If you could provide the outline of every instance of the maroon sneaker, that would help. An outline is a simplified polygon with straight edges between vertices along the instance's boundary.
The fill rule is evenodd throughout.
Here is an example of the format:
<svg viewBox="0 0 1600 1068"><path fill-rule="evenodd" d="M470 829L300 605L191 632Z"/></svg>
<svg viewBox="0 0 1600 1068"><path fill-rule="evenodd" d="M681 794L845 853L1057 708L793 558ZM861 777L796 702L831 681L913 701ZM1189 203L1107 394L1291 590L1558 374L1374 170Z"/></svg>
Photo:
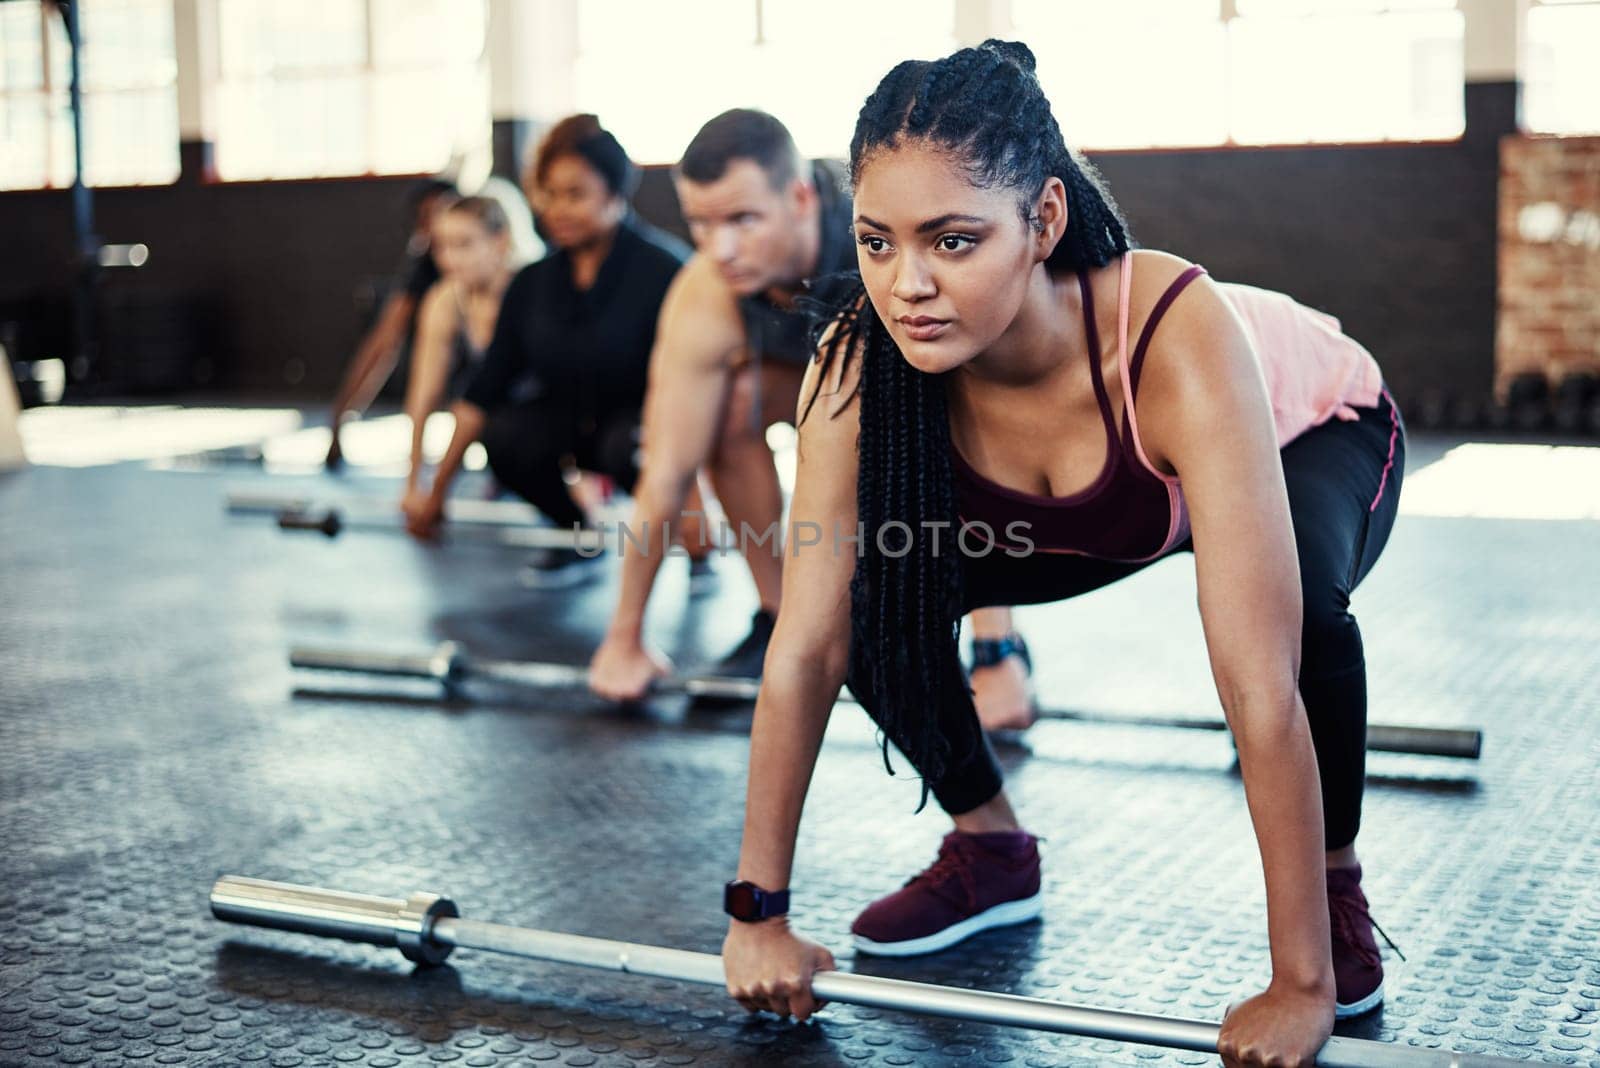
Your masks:
<svg viewBox="0 0 1600 1068"><path fill-rule="evenodd" d="M1361 869L1358 864L1355 868L1329 870L1326 874L1332 944L1332 957L1336 982L1336 1019L1346 1019L1369 1012L1381 1005L1384 998L1384 974L1380 952L1373 934L1376 925L1370 916L1368 903L1360 887ZM1387 943L1398 952L1392 941L1378 928Z"/></svg>
<svg viewBox="0 0 1600 1068"><path fill-rule="evenodd" d="M1030 921L1040 915L1042 898L1037 838L1022 831L973 834L952 831L944 837L936 861L897 891L873 903L857 917L851 928L855 947L861 952L884 956L911 956L945 949L982 930Z"/></svg>

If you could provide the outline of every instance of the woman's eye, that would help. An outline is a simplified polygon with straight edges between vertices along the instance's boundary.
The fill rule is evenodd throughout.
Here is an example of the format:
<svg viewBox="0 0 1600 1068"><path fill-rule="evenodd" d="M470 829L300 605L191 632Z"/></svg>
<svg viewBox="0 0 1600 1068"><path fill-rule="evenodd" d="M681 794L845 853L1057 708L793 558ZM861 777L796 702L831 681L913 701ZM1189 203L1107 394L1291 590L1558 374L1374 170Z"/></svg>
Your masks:
<svg viewBox="0 0 1600 1068"><path fill-rule="evenodd" d="M887 242L881 237L874 235L864 235L858 239L858 243L866 248L868 252L875 255L880 253L887 248Z"/></svg>
<svg viewBox="0 0 1600 1068"><path fill-rule="evenodd" d="M956 234L946 234L937 239L937 246L941 251L952 252L960 252L974 243L973 239L969 236Z"/></svg>

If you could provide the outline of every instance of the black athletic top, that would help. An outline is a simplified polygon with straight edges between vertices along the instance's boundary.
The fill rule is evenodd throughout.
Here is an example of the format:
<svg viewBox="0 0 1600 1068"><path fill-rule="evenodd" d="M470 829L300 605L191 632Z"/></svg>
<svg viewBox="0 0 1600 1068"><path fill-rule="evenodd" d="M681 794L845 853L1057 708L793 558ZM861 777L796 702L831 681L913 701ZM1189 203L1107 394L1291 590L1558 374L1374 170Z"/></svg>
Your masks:
<svg viewBox="0 0 1600 1068"><path fill-rule="evenodd" d="M457 323L450 342L450 370L447 380L446 395L452 399L460 397L479 372L487 352L487 347L475 344L468 327L467 309L459 287L452 287L457 313Z"/></svg>
<svg viewBox="0 0 1600 1068"><path fill-rule="evenodd" d="M762 294L739 299L739 304L753 360L768 359L790 364L803 365L813 356L814 346L810 336L811 319L800 309L780 307ZM843 273L857 274L858 266L852 233L852 202L846 193L843 177L831 162L820 160L813 162L813 179L818 191L821 209L821 234L817 270L805 283L806 289L815 289L815 282ZM826 300L826 294L817 292L813 294Z"/></svg>
<svg viewBox="0 0 1600 1068"><path fill-rule="evenodd" d="M691 253L687 245L630 214L621 226L590 290L578 291L573 283L570 256L560 249L520 271L507 286L492 341L478 373L466 388L462 398L486 411L539 398L569 406L573 414L597 418L622 409L642 409L658 314L670 282Z"/></svg>

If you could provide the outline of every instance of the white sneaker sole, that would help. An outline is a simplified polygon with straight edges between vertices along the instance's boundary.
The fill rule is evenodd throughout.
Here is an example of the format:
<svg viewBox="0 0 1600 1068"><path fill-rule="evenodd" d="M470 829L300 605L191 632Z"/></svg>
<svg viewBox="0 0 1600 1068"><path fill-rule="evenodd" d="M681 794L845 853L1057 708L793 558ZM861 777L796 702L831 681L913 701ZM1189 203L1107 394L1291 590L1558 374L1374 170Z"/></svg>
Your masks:
<svg viewBox="0 0 1600 1068"><path fill-rule="evenodd" d="M877 942L859 935L853 935L853 944L858 951L878 956L905 957L935 952L952 946L984 930L1023 923L1037 918L1042 913L1042 892L1027 898L1000 904L933 934L919 938L896 942Z"/></svg>
<svg viewBox="0 0 1600 1068"><path fill-rule="evenodd" d="M1381 981L1377 988L1367 996L1353 1003L1336 1003L1335 1012L1336 1019L1349 1019L1370 1012L1382 1003L1384 999L1384 987Z"/></svg>

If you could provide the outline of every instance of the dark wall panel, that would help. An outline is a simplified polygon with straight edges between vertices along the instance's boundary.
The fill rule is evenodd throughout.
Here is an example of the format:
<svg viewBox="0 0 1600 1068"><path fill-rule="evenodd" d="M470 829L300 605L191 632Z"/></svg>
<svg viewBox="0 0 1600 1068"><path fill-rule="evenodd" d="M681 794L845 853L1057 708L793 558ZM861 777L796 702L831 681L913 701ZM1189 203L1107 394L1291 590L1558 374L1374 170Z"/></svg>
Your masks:
<svg viewBox="0 0 1600 1068"><path fill-rule="evenodd" d="M197 181L202 145L184 145L185 176L176 186L96 191L96 228L106 242L143 242L151 248L148 264L136 270L108 271L103 277L108 296L192 294L208 301L220 318L210 331L221 350L215 359L212 386L273 391L328 390L359 334L363 290L385 282L400 260L408 230L404 207L412 179L388 179L222 184ZM0 258L0 302L10 304L44 295L65 298L71 286L71 226L67 194L63 192L0 193L0 232L6 233L9 254Z"/></svg>
<svg viewBox="0 0 1600 1068"><path fill-rule="evenodd" d="M1401 397L1440 385L1487 394L1493 381L1499 137L1515 130L1515 86L1496 84L1467 87L1468 135L1457 143L1105 154L1095 159L1144 245L1163 248L1203 264L1217 277L1281 290L1339 317L1348 331L1372 349Z"/></svg>
<svg viewBox="0 0 1600 1068"><path fill-rule="evenodd" d="M1142 242L1203 262L1217 277L1277 288L1338 316L1378 357L1402 398L1439 384L1488 393L1493 376L1498 140L1515 129L1516 88L1509 83L1467 87L1467 136L1449 144L1164 151L1102 154L1095 157ZM220 310L215 386L321 394L329 391L359 334L363 296L396 267L405 241L407 179L220 184L201 181L203 145L185 145L183 180L173 187L101 191L96 198L99 230L107 241L144 241L152 251L146 268L108 276L108 286L127 290L201 295ZM0 259L0 307L34 294L63 299L70 286L70 227L66 193L0 193L0 226L10 254ZM682 235L684 231L666 167L648 170L636 201L642 215ZM496 129L497 169L508 173L536 131L526 124L501 124Z"/></svg>

